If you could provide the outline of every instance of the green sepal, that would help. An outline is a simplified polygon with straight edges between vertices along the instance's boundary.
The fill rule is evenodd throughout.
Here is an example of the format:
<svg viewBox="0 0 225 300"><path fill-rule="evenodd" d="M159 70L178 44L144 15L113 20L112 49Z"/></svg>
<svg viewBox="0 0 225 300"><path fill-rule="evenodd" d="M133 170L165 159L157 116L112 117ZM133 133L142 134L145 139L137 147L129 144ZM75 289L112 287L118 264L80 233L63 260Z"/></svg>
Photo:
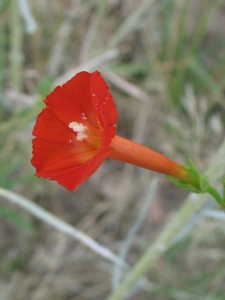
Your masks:
<svg viewBox="0 0 225 300"><path fill-rule="evenodd" d="M188 160L189 166L190 167L183 166L183 167L187 172L187 177L182 181L173 177L169 176L167 176L169 180L173 182L177 187L190 191L194 193L207 193L211 194L220 206L225 210L225 174L222 178L221 181L223 185L223 194L222 198L221 195L210 185L208 177L199 173L191 160Z"/></svg>
<svg viewBox="0 0 225 300"><path fill-rule="evenodd" d="M209 186L210 186L208 177L199 173L196 168L192 161L190 159L188 160L189 166L189 167L184 166L184 167L188 172L189 175L188 180L187 182L181 181L170 176L167 176L170 181L171 181L177 186L182 189L188 190L194 193L204 193L208 191Z"/></svg>

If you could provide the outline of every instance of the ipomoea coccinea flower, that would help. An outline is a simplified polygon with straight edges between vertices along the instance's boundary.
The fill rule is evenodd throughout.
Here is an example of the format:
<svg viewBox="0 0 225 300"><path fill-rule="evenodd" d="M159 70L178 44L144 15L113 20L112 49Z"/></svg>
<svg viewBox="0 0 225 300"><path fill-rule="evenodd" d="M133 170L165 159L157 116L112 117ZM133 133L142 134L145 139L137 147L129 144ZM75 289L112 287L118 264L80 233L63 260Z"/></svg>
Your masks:
<svg viewBox="0 0 225 300"><path fill-rule="evenodd" d="M74 190L94 173L107 157L171 176L183 182L188 182L190 179L190 173L182 166L162 155L152 150L141 145L123 138L116 135L116 129L117 113L113 98L106 83L99 72L89 73L84 71L79 73L66 83L64 85L56 87L52 93L47 96L45 102L46 106L42 111L37 118L36 124L32 133L36 137L33 141L33 156L31 160L32 165L36 168L36 176L55 180L70 191Z"/></svg>

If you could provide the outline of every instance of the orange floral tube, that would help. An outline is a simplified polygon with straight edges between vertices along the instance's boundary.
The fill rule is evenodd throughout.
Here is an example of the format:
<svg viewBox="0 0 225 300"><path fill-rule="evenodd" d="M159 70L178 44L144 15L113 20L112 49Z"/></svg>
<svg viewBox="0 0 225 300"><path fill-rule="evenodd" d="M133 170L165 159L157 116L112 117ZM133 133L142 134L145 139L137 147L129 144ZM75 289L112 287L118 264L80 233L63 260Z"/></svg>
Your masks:
<svg viewBox="0 0 225 300"><path fill-rule="evenodd" d="M189 179L189 174L186 169L175 162L166 157L159 153L144 146L134 142L118 136L114 136L110 145L113 150L108 156L109 158L135 165L142 168L161 173L166 175L171 176L184 182L187 182Z"/></svg>

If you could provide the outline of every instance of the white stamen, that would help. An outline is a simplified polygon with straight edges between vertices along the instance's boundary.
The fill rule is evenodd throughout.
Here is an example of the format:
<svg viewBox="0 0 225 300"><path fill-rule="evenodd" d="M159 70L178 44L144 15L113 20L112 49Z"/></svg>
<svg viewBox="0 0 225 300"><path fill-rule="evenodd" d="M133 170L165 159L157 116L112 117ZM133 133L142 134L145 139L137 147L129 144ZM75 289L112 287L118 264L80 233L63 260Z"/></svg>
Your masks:
<svg viewBox="0 0 225 300"><path fill-rule="evenodd" d="M76 140L80 141L84 141L82 140L88 136L83 132L87 129L87 126L86 126L81 123L76 122L72 122L69 124L69 128L70 128L75 132L77 133Z"/></svg>

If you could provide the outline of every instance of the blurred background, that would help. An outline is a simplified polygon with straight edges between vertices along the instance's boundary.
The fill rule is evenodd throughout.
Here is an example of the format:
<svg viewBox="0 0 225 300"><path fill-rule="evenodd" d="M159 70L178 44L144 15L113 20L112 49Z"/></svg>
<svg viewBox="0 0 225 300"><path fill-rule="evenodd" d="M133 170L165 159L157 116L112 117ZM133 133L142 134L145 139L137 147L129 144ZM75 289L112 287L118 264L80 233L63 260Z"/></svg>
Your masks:
<svg viewBox="0 0 225 300"><path fill-rule="evenodd" d="M36 178L34 168L30 165L32 130L37 116L43 107L43 99L56 85L61 84L82 70L92 71L99 70L108 83L115 100L119 114L118 134L143 144L158 151L182 164L186 164L188 157L192 159L202 173L206 170L224 138L225 118L224 92L225 86L225 2L221 0L138 0L47 0L0 0L0 187L25 197L82 231L115 253L122 254L132 266L160 233L184 202L187 193L178 189L161 175L110 160L106 161L96 173L73 194L53 182ZM0 196L0 300L39 300L106 299L115 280L115 267L77 241L59 232L16 205ZM211 216L201 212L177 241L145 276L150 283L131 294L130 299L174 300L222 300L225 296L225 240L224 219L218 213ZM130 232L136 225L137 229L129 241ZM210 201L206 209L213 207Z"/></svg>

